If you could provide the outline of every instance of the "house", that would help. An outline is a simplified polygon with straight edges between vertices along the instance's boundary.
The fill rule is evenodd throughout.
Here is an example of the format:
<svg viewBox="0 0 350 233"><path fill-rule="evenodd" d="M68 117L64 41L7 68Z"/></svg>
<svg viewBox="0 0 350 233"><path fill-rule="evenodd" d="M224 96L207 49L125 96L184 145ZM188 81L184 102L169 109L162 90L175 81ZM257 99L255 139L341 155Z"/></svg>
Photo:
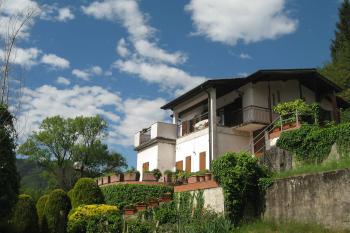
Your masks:
<svg viewBox="0 0 350 233"><path fill-rule="evenodd" d="M164 105L160 109L172 111L172 123L156 122L148 128L136 133L134 145L137 152L137 168L141 173L158 168L163 172L168 169L173 171L182 170L193 172L210 168L210 162L222 154L229 151L248 151L259 156L267 147L263 131L278 117L271 108L279 103L299 99L303 99L308 103L318 102L323 110L323 119L339 121L339 108L347 103L335 95L342 90L338 86L323 76L314 69L283 69L279 70L260 70L245 78L212 79L205 82Z"/></svg>

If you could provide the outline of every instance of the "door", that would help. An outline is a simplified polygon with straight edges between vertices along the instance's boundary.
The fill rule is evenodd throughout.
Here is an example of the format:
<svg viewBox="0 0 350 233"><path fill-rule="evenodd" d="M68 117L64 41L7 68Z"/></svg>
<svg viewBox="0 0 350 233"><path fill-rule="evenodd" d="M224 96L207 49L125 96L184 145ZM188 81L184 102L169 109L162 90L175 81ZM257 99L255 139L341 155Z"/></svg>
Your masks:
<svg viewBox="0 0 350 233"><path fill-rule="evenodd" d="M187 156L186 159L186 164L185 171L187 172L191 172L191 156Z"/></svg>
<svg viewBox="0 0 350 233"><path fill-rule="evenodd" d="M201 171L206 170L206 152L202 152L200 153L199 162L199 170Z"/></svg>
<svg viewBox="0 0 350 233"><path fill-rule="evenodd" d="M149 171L149 162L145 162L147 163L143 163L143 172L145 172Z"/></svg>
<svg viewBox="0 0 350 233"><path fill-rule="evenodd" d="M182 160L177 162L176 163L176 170L179 171L183 171L183 161Z"/></svg>

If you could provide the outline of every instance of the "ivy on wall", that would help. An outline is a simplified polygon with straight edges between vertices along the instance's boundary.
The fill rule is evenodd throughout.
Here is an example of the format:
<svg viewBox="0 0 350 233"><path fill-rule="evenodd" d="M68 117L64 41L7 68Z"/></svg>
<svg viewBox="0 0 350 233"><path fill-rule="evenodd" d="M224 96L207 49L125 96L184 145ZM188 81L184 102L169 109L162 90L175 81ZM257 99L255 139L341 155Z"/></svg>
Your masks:
<svg viewBox="0 0 350 233"><path fill-rule="evenodd" d="M331 150L333 144L336 143L341 154L349 154L350 136L350 123L344 123L339 125L329 124L324 127L321 127L313 125L303 125L300 129L291 131L287 131L283 132L277 142L277 146L283 149L294 153L298 161L299 161L305 164L311 164L313 163L318 164L323 162L328 156Z"/></svg>

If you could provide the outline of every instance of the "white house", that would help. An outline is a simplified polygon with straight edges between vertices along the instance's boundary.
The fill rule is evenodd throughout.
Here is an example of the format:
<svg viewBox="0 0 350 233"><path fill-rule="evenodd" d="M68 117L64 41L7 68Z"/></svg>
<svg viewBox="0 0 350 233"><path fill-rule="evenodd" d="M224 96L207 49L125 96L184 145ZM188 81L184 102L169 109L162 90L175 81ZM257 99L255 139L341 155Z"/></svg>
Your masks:
<svg viewBox="0 0 350 233"><path fill-rule="evenodd" d="M135 135L134 147L137 152L137 169L142 173L147 170L159 169L163 172L168 169L174 171L175 169L193 172L210 168L210 162L222 154L229 151L250 151L256 154L261 153L261 148L266 146L266 142L257 137L278 116L271 109L279 103L301 98L309 103L318 102L324 111L323 117L330 120L339 121L339 107L347 103L334 95L342 89L318 73L316 69L286 69L284 70L260 70L245 78L212 79L205 82L161 107L163 109L172 111L172 123L156 122L148 128L142 130Z"/></svg>

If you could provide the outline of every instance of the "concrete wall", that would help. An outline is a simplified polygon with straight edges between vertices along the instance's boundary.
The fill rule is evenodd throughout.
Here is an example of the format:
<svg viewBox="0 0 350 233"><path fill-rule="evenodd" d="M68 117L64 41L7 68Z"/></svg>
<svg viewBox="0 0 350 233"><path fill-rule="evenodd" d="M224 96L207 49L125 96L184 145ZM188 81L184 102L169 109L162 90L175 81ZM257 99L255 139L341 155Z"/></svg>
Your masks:
<svg viewBox="0 0 350 233"><path fill-rule="evenodd" d="M223 127L218 127L217 134L217 143L218 155L221 155L226 152L239 152L243 150L247 150L251 148L248 147L251 139L251 138L250 134L246 132L233 130L231 128Z"/></svg>
<svg viewBox="0 0 350 233"><path fill-rule="evenodd" d="M264 214L264 219L271 219L279 221L292 221L317 223L334 229L345 228L350 229L350 169L334 171L329 172L299 176L283 179L276 181L268 190L266 196L266 210Z"/></svg>
<svg viewBox="0 0 350 233"><path fill-rule="evenodd" d="M137 155L137 169L141 174L141 180L143 171L142 167L144 163L149 162L149 170L154 170L152 169L158 168L158 145L156 144L138 152Z"/></svg>
<svg viewBox="0 0 350 233"><path fill-rule="evenodd" d="M203 192L204 204L204 208L207 208L212 210L216 212L217 213L224 213L225 209L224 200L224 193L222 188L221 187L217 187L217 188L204 189ZM192 195L199 191L192 191L190 192Z"/></svg>

